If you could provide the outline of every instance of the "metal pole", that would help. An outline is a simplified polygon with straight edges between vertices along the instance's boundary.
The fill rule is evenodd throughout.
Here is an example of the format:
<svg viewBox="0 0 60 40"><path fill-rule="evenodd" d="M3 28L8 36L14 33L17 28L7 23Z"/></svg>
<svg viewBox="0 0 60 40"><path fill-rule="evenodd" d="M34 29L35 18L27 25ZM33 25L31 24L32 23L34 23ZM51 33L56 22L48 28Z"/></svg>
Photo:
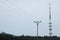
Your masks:
<svg viewBox="0 0 60 40"><path fill-rule="evenodd" d="M39 23L37 23L37 40L38 40L38 27Z"/></svg>
<svg viewBox="0 0 60 40"><path fill-rule="evenodd" d="M38 27L39 23L37 23L37 37L38 35Z"/></svg>

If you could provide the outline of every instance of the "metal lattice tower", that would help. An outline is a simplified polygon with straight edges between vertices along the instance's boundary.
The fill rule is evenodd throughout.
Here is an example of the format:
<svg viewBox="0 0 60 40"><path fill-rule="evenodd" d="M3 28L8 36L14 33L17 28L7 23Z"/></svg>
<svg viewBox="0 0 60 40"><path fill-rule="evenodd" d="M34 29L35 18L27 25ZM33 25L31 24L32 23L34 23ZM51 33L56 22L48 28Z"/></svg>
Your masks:
<svg viewBox="0 0 60 40"><path fill-rule="evenodd" d="M50 0L49 1L49 35L52 36L52 27L51 16L51 4Z"/></svg>

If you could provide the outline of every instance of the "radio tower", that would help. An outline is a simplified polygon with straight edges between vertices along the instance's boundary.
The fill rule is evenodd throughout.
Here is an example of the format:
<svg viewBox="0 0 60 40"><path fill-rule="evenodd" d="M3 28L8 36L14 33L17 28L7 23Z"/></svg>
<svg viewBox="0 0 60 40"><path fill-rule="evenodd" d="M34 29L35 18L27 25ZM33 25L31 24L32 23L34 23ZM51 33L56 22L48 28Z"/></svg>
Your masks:
<svg viewBox="0 0 60 40"><path fill-rule="evenodd" d="M50 0L49 1L49 36L52 36L52 27L51 16L51 4Z"/></svg>

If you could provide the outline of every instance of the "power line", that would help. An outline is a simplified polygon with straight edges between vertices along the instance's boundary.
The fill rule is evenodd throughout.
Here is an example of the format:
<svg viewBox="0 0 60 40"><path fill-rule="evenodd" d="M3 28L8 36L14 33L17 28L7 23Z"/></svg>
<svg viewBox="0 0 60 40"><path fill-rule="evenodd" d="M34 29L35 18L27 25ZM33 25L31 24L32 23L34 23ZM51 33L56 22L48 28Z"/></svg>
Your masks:
<svg viewBox="0 0 60 40"><path fill-rule="evenodd" d="M25 13L23 10L11 4L13 3L9 2L8 2L4 0L0 2L4 5L12 12L15 11L13 12L18 12L19 14L22 13ZM19 13L19 12L20 12L20 13Z"/></svg>

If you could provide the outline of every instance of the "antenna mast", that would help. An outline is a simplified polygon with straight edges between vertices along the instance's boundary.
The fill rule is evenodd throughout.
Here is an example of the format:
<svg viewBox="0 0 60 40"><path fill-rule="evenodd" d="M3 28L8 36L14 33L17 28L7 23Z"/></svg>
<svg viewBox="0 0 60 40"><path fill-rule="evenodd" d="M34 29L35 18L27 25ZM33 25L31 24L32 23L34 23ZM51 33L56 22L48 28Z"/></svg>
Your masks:
<svg viewBox="0 0 60 40"><path fill-rule="evenodd" d="M52 36L52 27L51 16L51 4L50 0L49 1L49 35Z"/></svg>

